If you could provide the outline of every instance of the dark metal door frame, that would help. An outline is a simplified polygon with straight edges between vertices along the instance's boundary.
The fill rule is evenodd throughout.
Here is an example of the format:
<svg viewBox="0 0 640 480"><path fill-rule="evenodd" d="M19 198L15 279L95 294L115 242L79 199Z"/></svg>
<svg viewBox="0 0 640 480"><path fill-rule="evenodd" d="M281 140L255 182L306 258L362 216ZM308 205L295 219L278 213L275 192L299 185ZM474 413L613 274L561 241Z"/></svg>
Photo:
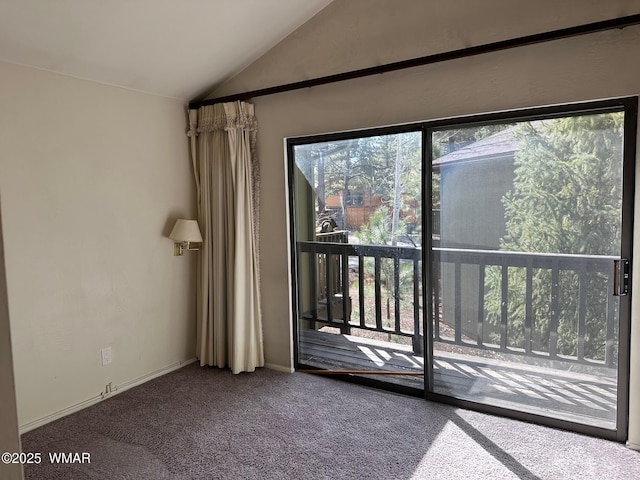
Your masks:
<svg viewBox="0 0 640 480"><path fill-rule="evenodd" d="M572 115L604 113L624 110L622 230L621 257L631 260L633 247L633 220L635 177L636 142L638 122L638 97L627 97L617 99L559 105L477 115L363 130L294 138L287 139L287 156L290 222L292 297L294 347L294 367L299 369L298 356L298 317L297 256L295 226L294 169L294 146L332 140L339 140L422 130L423 158L422 180L423 244L422 275L423 284L424 358L424 398L461 407L622 442L628 437L629 384L630 317L631 294L620 297L619 324L619 349L617 415L617 430L610 430L524 412L458 399L433 392L433 248L431 234L433 223L432 215L425 215L432 210L432 134L435 130L474 125L478 126L543 118L557 118ZM350 376L337 378L416 396L415 391L388 384L384 385L370 379Z"/></svg>
<svg viewBox="0 0 640 480"><path fill-rule="evenodd" d="M627 97L617 99L529 109L450 119L424 123L425 160L423 167L423 212L433 208L431 195L432 175L432 154L431 135L435 130L474 125L478 126L543 118L555 118L573 115L605 113L612 111L624 111L622 210L621 257L632 261L636 146L638 118L638 97ZM432 219L429 215L423 229L423 265L425 292L425 317L425 353L425 399L479 411L622 442L628 439L628 425L630 366L631 287L628 295L620 297L619 320L619 348L617 390L617 429L611 430L495 406L458 399L433 392L433 299L434 291L431 285L433 278L433 252L430 236L424 232L431 232ZM634 281L631 274L631 286Z"/></svg>

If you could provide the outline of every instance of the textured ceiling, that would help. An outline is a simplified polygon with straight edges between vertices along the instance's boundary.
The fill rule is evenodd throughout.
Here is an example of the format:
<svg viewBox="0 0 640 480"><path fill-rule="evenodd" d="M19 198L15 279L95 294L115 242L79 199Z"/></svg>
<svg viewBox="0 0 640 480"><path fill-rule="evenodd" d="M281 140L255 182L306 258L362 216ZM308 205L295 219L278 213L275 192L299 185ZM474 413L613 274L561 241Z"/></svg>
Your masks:
<svg viewBox="0 0 640 480"><path fill-rule="evenodd" d="M34 67L76 77L184 100L193 99L230 78L259 57L327 5L332 0L0 0L0 60Z"/></svg>

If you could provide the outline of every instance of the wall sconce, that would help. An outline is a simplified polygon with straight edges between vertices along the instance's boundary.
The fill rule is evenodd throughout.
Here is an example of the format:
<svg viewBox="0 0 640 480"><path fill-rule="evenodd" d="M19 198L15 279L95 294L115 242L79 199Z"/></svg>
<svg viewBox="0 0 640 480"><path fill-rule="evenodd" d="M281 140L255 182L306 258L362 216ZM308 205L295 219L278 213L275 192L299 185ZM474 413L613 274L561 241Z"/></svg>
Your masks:
<svg viewBox="0 0 640 480"><path fill-rule="evenodd" d="M192 243L200 243L203 241L198 224L196 220L178 219L175 224L169 236L169 238L175 241L174 246L174 256L183 256L185 248L187 251L199 250L199 247L192 246Z"/></svg>

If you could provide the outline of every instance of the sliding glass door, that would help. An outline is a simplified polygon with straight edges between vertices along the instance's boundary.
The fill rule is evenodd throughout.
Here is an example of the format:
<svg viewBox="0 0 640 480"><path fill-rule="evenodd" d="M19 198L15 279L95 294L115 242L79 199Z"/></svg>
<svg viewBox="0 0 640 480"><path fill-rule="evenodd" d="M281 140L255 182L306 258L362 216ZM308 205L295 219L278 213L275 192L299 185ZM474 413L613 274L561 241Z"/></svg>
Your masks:
<svg viewBox="0 0 640 480"><path fill-rule="evenodd" d="M523 120L461 125L432 131L432 204L439 214L440 234L432 248L433 319L432 393L480 404L615 431L625 416L626 394L626 353L621 358L621 343L628 339L628 307L620 308L626 291L628 265L623 252L623 219L625 189L625 112L621 107L588 113L556 112Z"/></svg>
<svg viewBox="0 0 640 480"><path fill-rule="evenodd" d="M455 404L621 440L626 438L629 356L629 262L631 254L637 99L626 99L560 106L288 140L293 277L295 281L296 365L298 369L319 369L337 376Z"/></svg>
<svg viewBox="0 0 640 480"><path fill-rule="evenodd" d="M297 307L297 362L307 368L323 369L333 374L392 384L407 391L422 392L424 387L422 292L422 208L422 134L418 131L394 131L329 139L305 139L291 145L294 225L293 240L296 247Z"/></svg>

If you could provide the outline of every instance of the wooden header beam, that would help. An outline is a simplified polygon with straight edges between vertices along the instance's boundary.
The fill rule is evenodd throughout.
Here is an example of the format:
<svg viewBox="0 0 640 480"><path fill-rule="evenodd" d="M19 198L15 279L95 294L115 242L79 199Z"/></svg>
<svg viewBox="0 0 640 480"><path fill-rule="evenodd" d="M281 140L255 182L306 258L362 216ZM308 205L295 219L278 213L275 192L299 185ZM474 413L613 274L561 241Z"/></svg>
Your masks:
<svg viewBox="0 0 640 480"><path fill-rule="evenodd" d="M202 106L211 105L219 103L248 100L252 98L280 93L380 74L468 57L562 39L614 29L621 29L626 27L640 24L640 14L627 16L571 27L490 43L415 58L317 78L220 97L201 101L193 101L189 103L189 109L196 109Z"/></svg>

